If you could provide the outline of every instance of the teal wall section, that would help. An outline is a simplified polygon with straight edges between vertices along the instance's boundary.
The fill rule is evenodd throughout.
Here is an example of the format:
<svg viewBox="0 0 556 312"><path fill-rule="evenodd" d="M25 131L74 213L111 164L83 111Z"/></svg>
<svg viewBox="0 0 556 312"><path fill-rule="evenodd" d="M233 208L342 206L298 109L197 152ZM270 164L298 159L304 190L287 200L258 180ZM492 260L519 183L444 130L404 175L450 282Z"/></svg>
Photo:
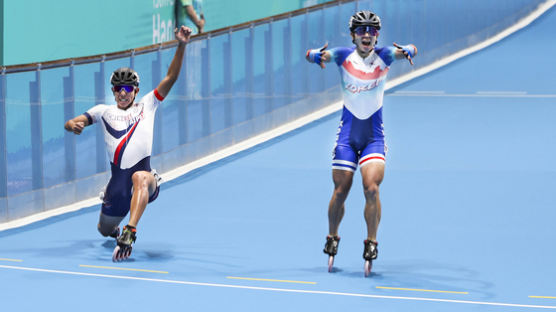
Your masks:
<svg viewBox="0 0 556 312"><path fill-rule="evenodd" d="M2 24L6 27L3 33L0 65L4 66L40 62L102 54L136 48L166 41L173 39L174 18L174 0L102 0L86 1L64 0L0 0L1 8ZM249 0L205 0L203 5L206 22L205 31L208 31L254 20L324 2L326 0L289 0L271 1Z"/></svg>
<svg viewBox="0 0 556 312"><path fill-rule="evenodd" d="M6 27L4 39L4 65L9 65L49 61L59 59L92 55L114 52L152 44L155 30L159 30L159 42L173 38L172 34L165 30L168 23L173 29L173 1L131 0L120 0L116 1L106 0L85 1L63 0L28 0L24 1L6 0L4 4L4 12L3 16Z"/></svg>
<svg viewBox="0 0 556 312"><path fill-rule="evenodd" d="M274 15L283 13L318 4L328 2L328 0L282 0L276 1L262 0L239 0L235 1L225 0L204 0L203 3L205 16L207 21L206 30L208 31L259 19Z"/></svg>

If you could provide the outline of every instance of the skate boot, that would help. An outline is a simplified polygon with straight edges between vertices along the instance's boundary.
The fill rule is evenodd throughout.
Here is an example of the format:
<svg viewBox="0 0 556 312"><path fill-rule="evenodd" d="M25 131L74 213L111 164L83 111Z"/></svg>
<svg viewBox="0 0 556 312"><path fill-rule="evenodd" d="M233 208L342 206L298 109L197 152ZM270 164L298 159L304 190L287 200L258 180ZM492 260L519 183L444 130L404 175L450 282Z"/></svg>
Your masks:
<svg viewBox="0 0 556 312"><path fill-rule="evenodd" d="M117 239L119 237L120 233L120 229L118 226L110 235L109 233L109 237L111 237Z"/></svg>
<svg viewBox="0 0 556 312"><path fill-rule="evenodd" d="M325 246L323 250L324 253L329 255L328 266L328 272L332 272L334 259L335 255L337 254L340 237L338 236L332 236L328 235L326 239L327 240Z"/></svg>
<svg viewBox="0 0 556 312"><path fill-rule="evenodd" d="M114 250L112 260L115 262L124 260L128 258L131 254L132 246L136 239L136 231L135 227L125 226L123 229L122 233L117 239L117 245Z"/></svg>
<svg viewBox="0 0 556 312"><path fill-rule="evenodd" d="M370 240L365 240L364 243L364 248L363 257L365 260L365 264L364 268L365 272L365 277L369 276L371 272L372 268L372 261L376 259L378 254L378 248L377 250L378 242Z"/></svg>

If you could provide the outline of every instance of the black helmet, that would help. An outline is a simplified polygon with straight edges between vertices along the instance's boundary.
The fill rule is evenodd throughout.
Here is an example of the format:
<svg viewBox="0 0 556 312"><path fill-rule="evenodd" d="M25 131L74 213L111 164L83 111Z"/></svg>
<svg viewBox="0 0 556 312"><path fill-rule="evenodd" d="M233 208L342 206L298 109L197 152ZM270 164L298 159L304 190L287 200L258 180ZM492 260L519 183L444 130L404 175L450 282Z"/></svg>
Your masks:
<svg viewBox="0 0 556 312"><path fill-rule="evenodd" d="M380 19L377 15L370 11L366 10L362 10L354 14L350 19L349 24L349 28L352 33L356 27L361 26L371 26L380 31L381 23Z"/></svg>
<svg viewBox="0 0 556 312"><path fill-rule="evenodd" d="M140 82L139 75L135 71L130 68L126 67L122 67L117 69L113 72L111 76L110 81L112 85L132 85L138 87Z"/></svg>

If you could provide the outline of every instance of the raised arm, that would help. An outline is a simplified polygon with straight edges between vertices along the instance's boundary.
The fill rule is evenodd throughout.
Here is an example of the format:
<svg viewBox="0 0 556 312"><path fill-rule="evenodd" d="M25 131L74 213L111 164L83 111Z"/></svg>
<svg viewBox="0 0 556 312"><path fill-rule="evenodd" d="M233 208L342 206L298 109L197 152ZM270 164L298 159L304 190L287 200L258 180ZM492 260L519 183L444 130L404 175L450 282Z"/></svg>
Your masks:
<svg viewBox="0 0 556 312"><path fill-rule="evenodd" d="M191 29L182 25L179 29L175 28L175 36L179 43L177 48L173 59L169 67L166 75L159 84L157 88L158 93L163 97L166 97L179 75L182 65L186 45L189 41L191 33Z"/></svg>
<svg viewBox="0 0 556 312"><path fill-rule="evenodd" d="M327 63L331 61L332 57L330 52L325 49L328 47L328 43L324 43L326 44L322 47L317 49L308 50L306 53L306 58L309 62L318 64L320 67L324 69L325 67L324 63Z"/></svg>
<svg viewBox="0 0 556 312"><path fill-rule="evenodd" d="M412 58L417 55L417 49L414 44L404 45L400 45L396 43L392 44L397 48L395 54L395 58L398 59L407 58L411 65L413 65L413 63Z"/></svg>

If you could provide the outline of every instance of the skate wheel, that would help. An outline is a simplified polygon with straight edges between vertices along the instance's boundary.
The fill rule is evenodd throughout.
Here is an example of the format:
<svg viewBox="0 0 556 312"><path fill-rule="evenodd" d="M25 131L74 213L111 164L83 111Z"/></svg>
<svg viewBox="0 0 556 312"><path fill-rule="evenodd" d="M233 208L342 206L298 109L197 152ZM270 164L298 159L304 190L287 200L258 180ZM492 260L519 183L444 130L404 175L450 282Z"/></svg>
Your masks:
<svg viewBox="0 0 556 312"><path fill-rule="evenodd" d="M115 247L112 257L112 261L115 262L123 261L124 260L130 257L132 250L132 248L131 247L122 249L119 245Z"/></svg>
<svg viewBox="0 0 556 312"><path fill-rule="evenodd" d="M130 257L132 250L131 246L126 252L124 255L124 258L122 259L126 259Z"/></svg>
<svg viewBox="0 0 556 312"><path fill-rule="evenodd" d="M365 263L364 267L364 271L365 277L368 277L370 275L372 268L372 261L366 260Z"/></svg>
<svg viewBox="0 0 556 312"><path fill-rule="evenodd" d="M333 268L334 258L334 256L329 256L328 263L328 271L329 273L332 272Z"/></svg>
<svg viewBox="0 0 556 312"><path fill-rule="evenodd" d="M115 262L119 261L120 246L116 246L113 252L112 259L113 262Z"/></svg>

